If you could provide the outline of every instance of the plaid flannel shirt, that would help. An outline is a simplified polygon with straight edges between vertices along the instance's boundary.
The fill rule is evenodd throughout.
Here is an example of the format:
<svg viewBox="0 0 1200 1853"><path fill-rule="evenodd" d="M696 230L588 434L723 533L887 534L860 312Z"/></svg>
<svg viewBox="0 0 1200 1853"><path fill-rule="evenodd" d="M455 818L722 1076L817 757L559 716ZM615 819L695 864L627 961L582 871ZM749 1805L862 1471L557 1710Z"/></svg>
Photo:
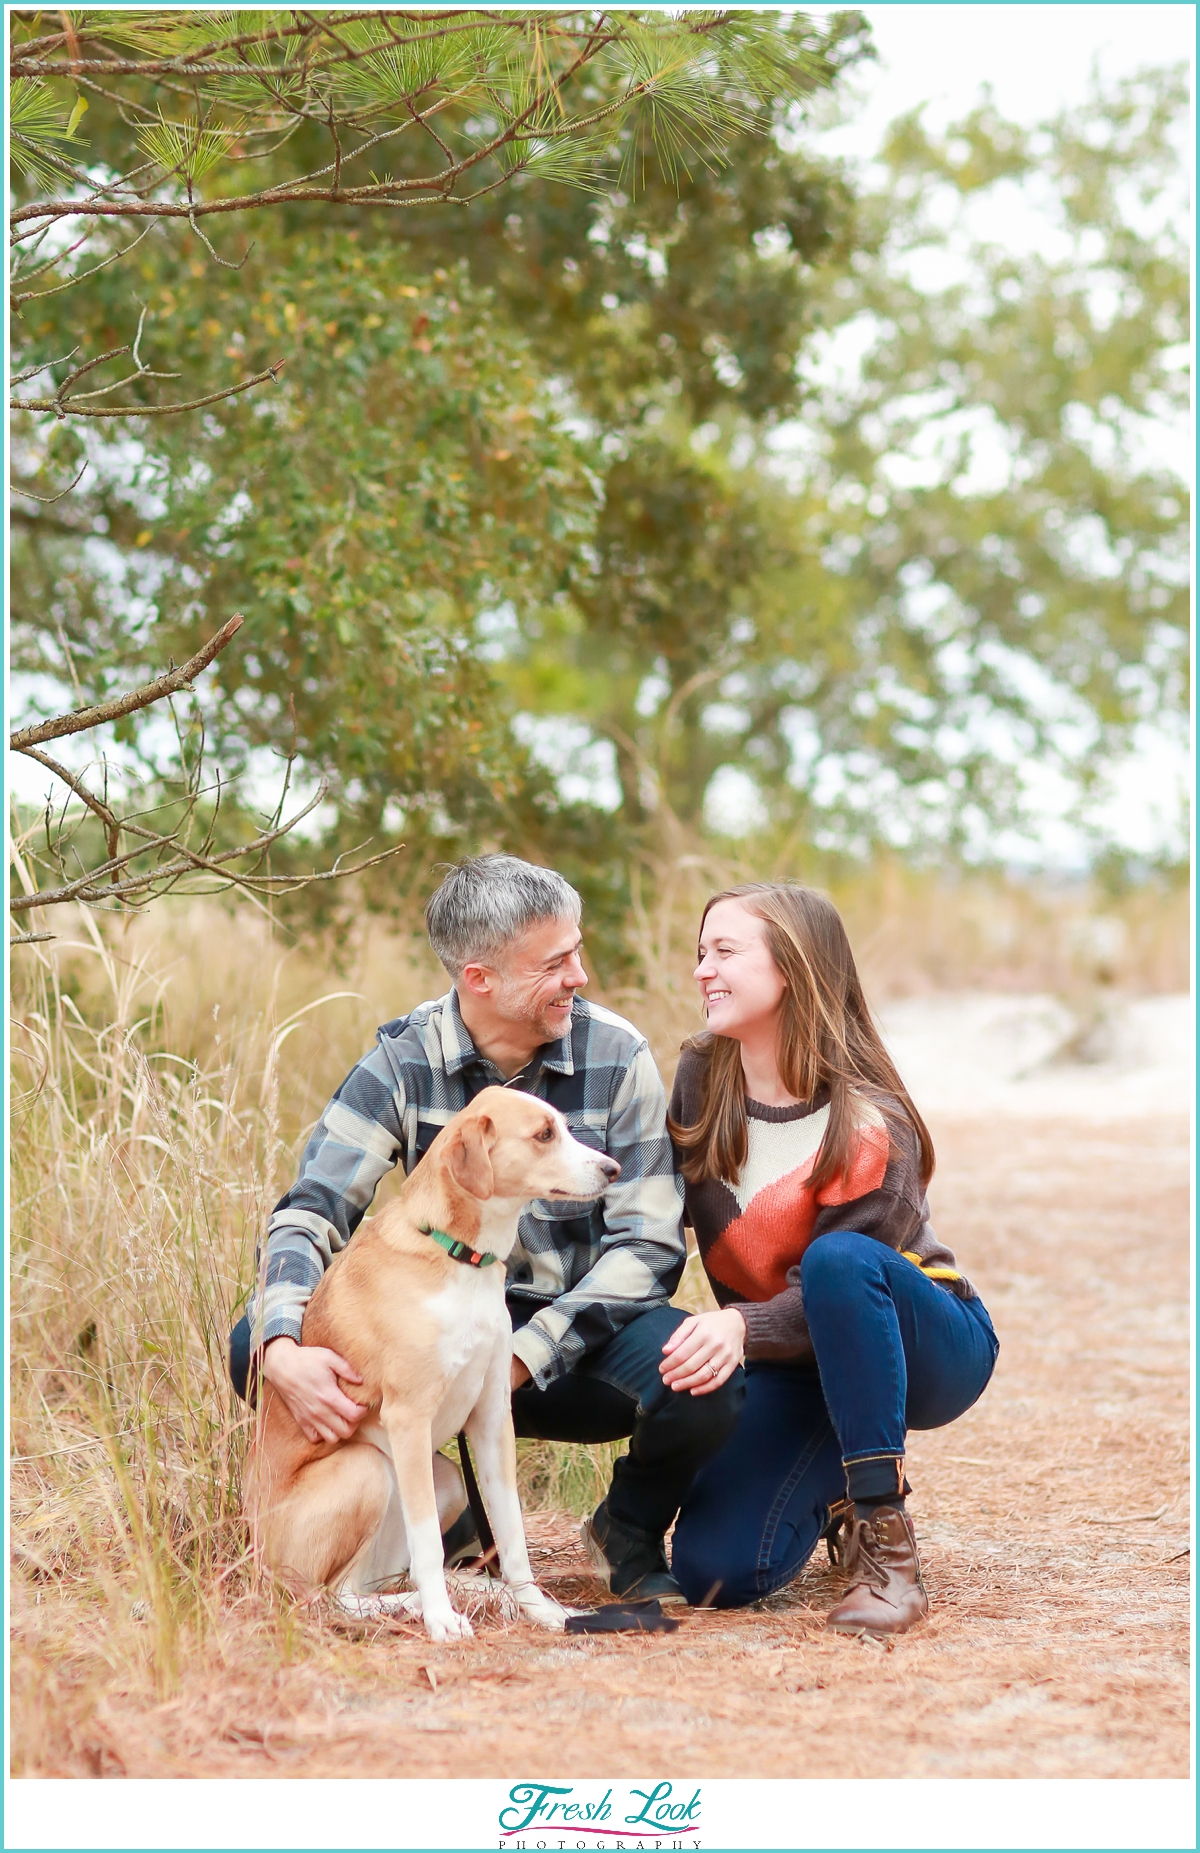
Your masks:
<svg viewBox="0 0 1200 1853"><path fill-rule="evenodd" d="M534 1091L562 1112L575 1138L621 1163L621 1176L597 1203L535 1202L522 1216L507 1270L507 1294L539 1303L539 1309L514 1337L514 1348L540 1389L565 1373L647 1307L666 1304L679 1282L686 1255L682 1223L683 1193L666 1127L665 1091L646 1040L632 1025L605 1009L576 996L569 1034L542 1049ZM265 1261L250 1316L256 1346L282 1335L300 1338L304 1307L329 1264L351 1238L384 1175L399 1161L409 1175L443 1127L487 1085L506 1084L498 1069L478 1052L461 1018L455 991L380 1028L374 1049L355 1066L330 1101L306 1147L297 1184L278 1203L269 1223Z"/></svg>

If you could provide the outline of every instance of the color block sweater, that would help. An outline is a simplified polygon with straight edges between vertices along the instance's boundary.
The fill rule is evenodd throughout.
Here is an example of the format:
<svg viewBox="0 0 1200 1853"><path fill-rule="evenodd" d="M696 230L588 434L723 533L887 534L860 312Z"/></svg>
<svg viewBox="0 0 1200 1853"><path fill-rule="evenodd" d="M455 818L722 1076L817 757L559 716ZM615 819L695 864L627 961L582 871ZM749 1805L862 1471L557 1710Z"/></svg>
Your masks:
<svg viewBox="0 0 1200 1853"><path fill-rule="evenodd" d="M799 1263L810 1244L832 1230L852 1230L890 1245L959 1297L976 1298L975 1290L957 1270L953 1254L934 1234L919 1166L920 1152L916 1132L896 1101L883 1095L858 1102L859 1139L847 1172L813 1191L810 1181L829 1119L828 1098L786 1107L768 1107L747 1098L748 1154L735 1186L713 1178L685 1188L685 1220L693 1228L705 1270L720 1307L736 1306L747 1327L746 1355L749 1359L812 1362L814 1357L804 1313ZM672 1121L687 1126L699 1120L704 1055L693 1045L684 1045L669 1108Z"/></svg>

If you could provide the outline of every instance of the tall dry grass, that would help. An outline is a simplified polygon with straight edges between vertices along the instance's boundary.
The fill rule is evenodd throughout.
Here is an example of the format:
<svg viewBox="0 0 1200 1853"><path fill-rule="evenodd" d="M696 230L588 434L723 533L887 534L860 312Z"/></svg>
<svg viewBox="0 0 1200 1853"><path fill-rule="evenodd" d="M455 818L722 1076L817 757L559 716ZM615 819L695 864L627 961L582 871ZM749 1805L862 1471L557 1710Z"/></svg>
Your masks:
<svg viewBox="0 0 1200 1853"><path fill-rule="evenodd" d="M227 1385L225 1342L252 1280L255 1241L332 1089L371 1042L376 1026L445 987L420 935L370 921L341 943L289 944L259 912L173 903L128 920L72 913L58 940L13 954L11 1169L11 1387L15 1768L45 1733L63 1728L64 1707L119 1673L169 1691L192 1653L231 1653L230 1616L268 1657L298 1651L292 1609L251 1575L238 1505L247 1416ZM1059 892L920 878L888 865L837 892L875 996L948 986L1053 991L1079 1000L1100 989L1170 990L1187 988L1187 896L1142 892L1109 902L1083 889ZM668 1078L681 1040L697 1026L690 957L701 901L739 871L685 856L663 872L653 897L637 895L631 927L635 977L604 998L643 1027ZM584 1511L601 1495L615 1451L524 1443L520 1470L527 1504ZM704 1279L693 1256L679 1301L706 1304Z"/></svg>
<svg viewBox="0 0 1200 1853"><path fill-rule="evenodd" d="M239 1603L247 1628L288 1652L289 1608L256 1580L245 1553L239 1486L249 1418L227 1383L225 1344L253 1278L255 1243L334 1084L371 1042L376 1025L444 987L425 948L398 935L368 932L349 956L349 979L326 968L320 947L289 949L259 914L196 905L117 923L78 913L53 945L24 947L14 968L11 1145L11 1421L17 1755L61 1724L65 1692L77 1693L81 1666L149 1677L160 1693L171 1692L186 1661ZM581 1511L600 1498L615 1450L522 1444L525 1499Z"/></svg>
<svg viewBox="0 0 1200 1853"><path fill-rule="evenodd" d="M221 1059L196 1060L164 1007L171 977L147 930L103 933L83 914L75 934L19 967L14 997L11 1205L13 1536L18 1562L39 1586L109 1618L144 1617L156 1675L169 1686L190 1634L219 1601L222 1584L242 1556L237 1511L242 1424L222 1371L223 1340L245 1285L256 1228L285 1159L278 1119L278 1057L286 1025L275 1028L269 996Z"/></svg>

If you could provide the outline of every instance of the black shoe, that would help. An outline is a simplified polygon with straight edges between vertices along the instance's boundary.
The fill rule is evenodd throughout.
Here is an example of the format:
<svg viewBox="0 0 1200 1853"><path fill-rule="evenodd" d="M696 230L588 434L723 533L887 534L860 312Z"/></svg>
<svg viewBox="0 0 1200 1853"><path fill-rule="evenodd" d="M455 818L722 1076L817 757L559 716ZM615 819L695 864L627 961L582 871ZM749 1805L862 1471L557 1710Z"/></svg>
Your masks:
<svg viewBox="0 0 1200 1853"><path fill-rule="evenodd" d="M466 1560L478 1557L481 1553L481 1545L472 1513L468 1506L442 1535L445 1567L450 1568Z"/></svg>
<svg viewBox="0 0 1200 1853"><path fill-rule="evenodd" d="M656 1599L663 1604L686 1604L686 1598L668 1568L662 1537L620 1524L612 1519L604 1500L591 1518L582 1521L581 1540L587 1557L612 1593L626 1601Z"/></svg>

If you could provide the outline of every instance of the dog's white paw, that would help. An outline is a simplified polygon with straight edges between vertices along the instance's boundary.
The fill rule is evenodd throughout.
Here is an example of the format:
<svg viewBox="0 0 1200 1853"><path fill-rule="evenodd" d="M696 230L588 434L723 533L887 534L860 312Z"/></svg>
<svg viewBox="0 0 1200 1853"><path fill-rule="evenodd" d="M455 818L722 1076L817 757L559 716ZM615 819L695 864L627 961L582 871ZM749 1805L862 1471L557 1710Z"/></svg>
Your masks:
<svg viewBox="0 0 1200 1853"><path fill-rule="evenodd" d="M549 1631L563 1632L569 1612L553 1598L531 1584L520 1586L514 1591L522 1617L536 1625Z"/></svg>
<svg viewBox="0 0 1200 1853"><path fill-rule="evenodd" d="M563 1632L568 1618L567 1611L556 1602L547 1601L532 1607L522 1604L522 1612L526 1619L546 1630L556 1632Z"/></svg>
<svg viewBox="0 0 1200 1853"><path fill-rule="evenodd" d="M421 1613L421 1598L417 1592L360 1595L343 1589L337 1592L335 1599L336 1605L341 1612L356 1619L373 1620L400 1617L419 1620Z"/></svg>
<svg viewBox="0 0 1200 1853"><path fill-rule="evenodd" d="M453 1609L447 1608L424 1615L424 1622L427 1634L432 1641L439 1642L473 1638L474 1632L470 1622L465 1615L458 1614Z"/></svg>

